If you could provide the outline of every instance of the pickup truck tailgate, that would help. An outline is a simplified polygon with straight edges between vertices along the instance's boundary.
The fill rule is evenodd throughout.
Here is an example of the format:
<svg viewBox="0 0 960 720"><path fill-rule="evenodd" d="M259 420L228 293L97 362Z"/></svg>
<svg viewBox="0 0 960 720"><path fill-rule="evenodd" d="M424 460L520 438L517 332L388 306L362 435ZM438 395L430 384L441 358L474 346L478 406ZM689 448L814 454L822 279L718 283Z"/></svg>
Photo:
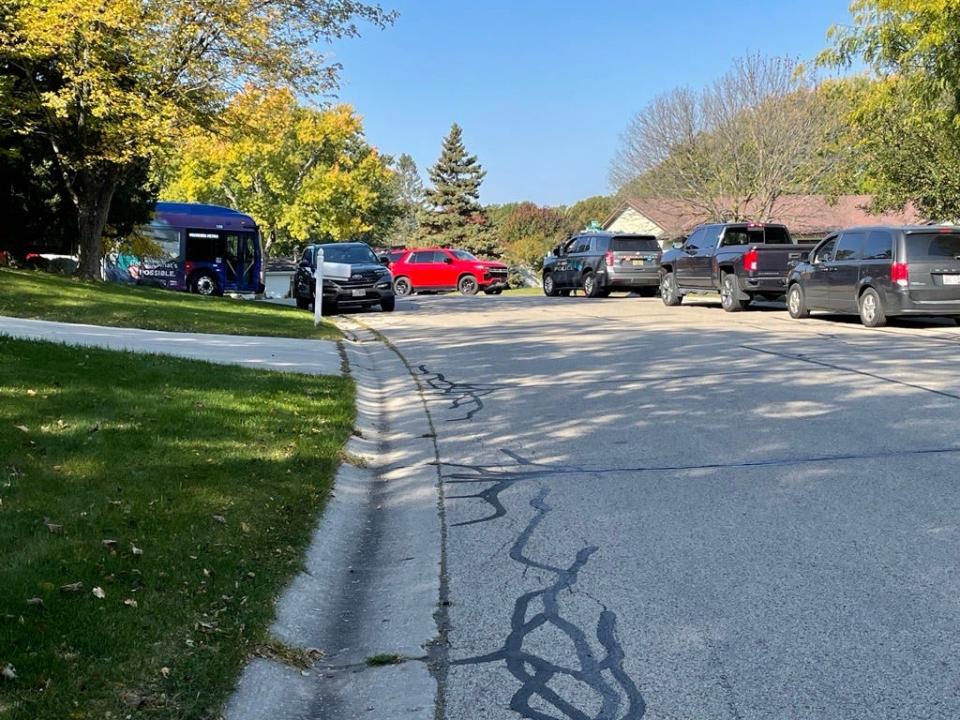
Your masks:
<svg viewBox="0 0 960 720"><path fill-rule="evenodd" d="M785 278L791 269L800 262L806 259L813 248L813 244L759 244L752 247L757 253L757 270L750 275L759 278L776 277Z"/></svg>

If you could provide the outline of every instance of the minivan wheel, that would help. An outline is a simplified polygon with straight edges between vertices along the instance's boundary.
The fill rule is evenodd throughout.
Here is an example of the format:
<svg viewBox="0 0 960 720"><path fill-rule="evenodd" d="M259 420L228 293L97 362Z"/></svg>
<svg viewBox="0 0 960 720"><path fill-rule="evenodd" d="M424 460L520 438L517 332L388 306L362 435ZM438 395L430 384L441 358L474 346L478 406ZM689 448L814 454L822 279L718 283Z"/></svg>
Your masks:
<svg viewBox="0 0 960 720"><path fill-rule="evenodd" d="M872 288L867 288L861 295L859 303L860 318L864 326L873 328L885 326L887 321L884 307L881 299L878 293Z"/></svg>
<svg viewBox="0 0 960 720"><path fill-rule="evenodd" d="M595 274L591 272L587 272L583 278L583 290L586 297L595 298L600 296L600 289L598 281Z"/></svg>
<svg viewBox="0 0 960 720"><path fill-rule="evenodd" d="M805 302L805 298L803 290L799 283L795 283L789 288L787 296L787 305L789 313L793 319L801 319L808 318L810 314Z"/></svg>
<svg viewBox="0 0 960 720"><path fill-rule="evenodd" d="M720 290L721 302L723 309L728 312L738 312L742 310L749 304L749 300L740 300L740 289L738 277L732 273L727 273L722 276Z"/></svg>
<svg viewBox="0 0 960 720"><path fill-rule="evenodd" d="M543 278L543 290L545 295L549 297L555 297L559 294L555 285L555 281L551 274L547 273Z"/></svg>
<svg viewBox="0 0 960 720"><path fill-rule="evenodd" d="M680 305L682 301L682 297L679 292L676 282L676 278L672 272L666 272L661 277L661 282L660 286L661 298L665 306L676 306Z"/></svg>
<svg viewBox="0 0 960 720"><path fill-rule="evenodd" d="M479 287L478 283L475 277L471 275L464 275L458 282L458 289L461 294L465 296L471 296L477 294Z"/></svg>

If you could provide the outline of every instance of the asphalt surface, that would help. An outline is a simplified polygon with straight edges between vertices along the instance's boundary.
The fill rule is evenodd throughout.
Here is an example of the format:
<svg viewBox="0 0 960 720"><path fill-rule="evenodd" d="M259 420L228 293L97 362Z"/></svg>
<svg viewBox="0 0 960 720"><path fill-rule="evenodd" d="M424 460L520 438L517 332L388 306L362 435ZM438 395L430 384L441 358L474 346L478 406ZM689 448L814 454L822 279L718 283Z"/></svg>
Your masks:
<svg viewBox="0 0 960 720"><path fill-rule="evenodd" d="M498 297L423 296L400 302L395 313L365 312L354 317L386 335L419 376L438 436L446 525L443 625L448 651L440 666L440 717L700 720L728 718L960 718L960 365L960 328L948 322L909 321L872 331L849 319L792 320L776 306L731 316L710 302L665 309L658 299Z"/></svg>

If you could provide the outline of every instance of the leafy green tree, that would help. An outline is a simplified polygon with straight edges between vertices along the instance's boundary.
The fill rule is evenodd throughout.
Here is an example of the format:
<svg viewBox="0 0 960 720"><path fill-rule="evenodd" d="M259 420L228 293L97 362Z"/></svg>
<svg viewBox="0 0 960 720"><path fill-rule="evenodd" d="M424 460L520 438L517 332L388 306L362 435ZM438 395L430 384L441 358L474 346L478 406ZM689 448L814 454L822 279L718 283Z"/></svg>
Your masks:
<svg viewBox="0 0 960 720"><path fill-rule="evenodd" d="M617 198L612 196L594 196L579 201L565 209L565 233L570 235L583 229L591 223L601 223L608 218L615 208L618 202Z"/></svg>
<svg viewBox="0 0 960 720"><path fill-rule="evenodd" d="M322 111L301 105L289 88L263 90L248 85L225 109L217 133L195 127L188 133L167 172L162 196L174 199L225 204L251 213L263 231L265 253L288 250L297 242L380 238L394 222L398 212L393 196L394 175L381 155L364 141L360 119L349 106L340 105Z"/></svg>
<svg viewBox="0 0 960 720"><path fill-rule="evenodd" d="M395 173L395 184L396 202L398 206L398 217L392 238L392 244L405 247L415 243L419 232L419 215L422 211L425 195L422 181L415 160L408 154L404 153L399 156L393 166Z"/></svg>
<svg viewBox="0 0 960 720"><path fill-rule="evenodd" d="M468 154L463 142L461 128L455 122L444 140L440 157L428 173L433 186L426 191L424 205L419 217L421 238L426 242L447 246L460 247L482 255L495 255L500 253L496 234L491 232L483 209L479 202L479 190L485 173L476 156Z"/></svg>
<svg viewBox="0 0 960 720"><path fill-rule="evenodd" d="M845 174L858 176L874 195L874 210L897 209L912 201L926 217L952 219L960 216L960 54L960 6L955 0L856 0L851 6L853 24L831 28L832 45L817 58L822 65L848 67L861 62L870 70L865 77L832 84L834 91L849 103L848 128L837 144L845 149Z"/></svg>
<svg viewBox="0 0 960 720"><path fill-rule="evenodd" d="M544 255L565 238L567 221L564 212L558 209L539 206L531 202L524 202L519 204L503 219L498 228L506 258L511 264L528 266L538 271L541 267Z"/></svg>
<svg viewBox="0 0 960 720"><path fill-rule="evenodd" d="M161 149L174 145L185 127L196 123L214 126L237 78L264 85L286 85L306 93L327 91L335 87L337 66L328 64L314 49L320 41L358 34L357 21L365 20L381 26L393 20L393 15L359 0L116 0L98 3L87 0L4 0L0 17L0 63L14 79L4 89L6 100L0 110L1 118L19 132L45 138L76 217L82 275L98 278L102 236L123 170L141 161L152 161Z"/></svg>

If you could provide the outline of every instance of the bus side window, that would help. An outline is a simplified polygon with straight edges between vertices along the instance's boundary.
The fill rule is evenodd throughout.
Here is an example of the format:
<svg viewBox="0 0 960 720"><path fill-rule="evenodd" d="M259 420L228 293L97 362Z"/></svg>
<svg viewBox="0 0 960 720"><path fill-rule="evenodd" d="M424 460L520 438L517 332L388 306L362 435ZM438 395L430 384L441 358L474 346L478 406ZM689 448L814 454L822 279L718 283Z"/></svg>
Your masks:
<svg viewBox="0 0 960 720"><path fill-rule="evenodd" d="M209 262L215 262L222 259L225 253L225 243L221 233L187 231L187 236L185 257L186 261Z"/></svg>

